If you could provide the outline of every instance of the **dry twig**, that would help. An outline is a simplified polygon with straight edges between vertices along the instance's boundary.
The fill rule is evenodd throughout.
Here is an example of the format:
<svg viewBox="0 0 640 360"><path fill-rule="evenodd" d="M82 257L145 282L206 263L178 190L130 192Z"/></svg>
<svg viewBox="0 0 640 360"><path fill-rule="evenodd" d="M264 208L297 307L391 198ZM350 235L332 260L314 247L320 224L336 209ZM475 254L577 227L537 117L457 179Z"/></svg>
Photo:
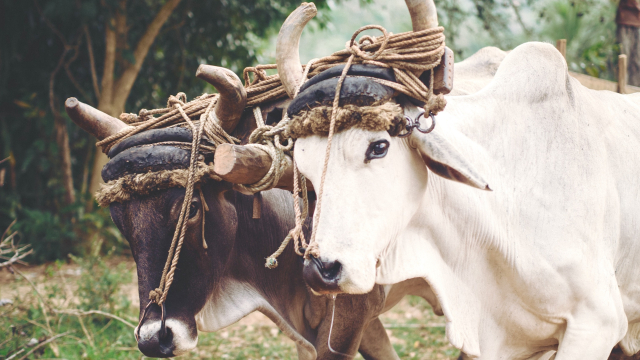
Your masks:
<svg viewBox="0 0 640 360"><path fill-rule="evenodd" d="M76 316L100 315L117 320L130 327L135 328L136 326L128 321L116 315L109 313L97 310L82 311L77 309L55 310L54 308L53 312L60 314L66 314Z"/></svg>

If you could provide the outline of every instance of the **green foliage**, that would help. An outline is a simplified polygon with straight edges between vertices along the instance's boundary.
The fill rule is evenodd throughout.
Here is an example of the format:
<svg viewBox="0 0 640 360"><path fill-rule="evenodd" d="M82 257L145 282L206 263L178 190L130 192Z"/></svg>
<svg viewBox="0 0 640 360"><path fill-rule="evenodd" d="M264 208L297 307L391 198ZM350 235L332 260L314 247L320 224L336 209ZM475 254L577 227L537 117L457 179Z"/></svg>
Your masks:
<svg viewBox="0 0 640 360"><path fill-rule="evenodd" d="M0 307L0 327L9 331L0 331L0 357L6 358L23 348L25 349L21 356L32 348L24 346L30 341L42 342L58 334L68 334L58 339L51 345L47 345L37 349L32 358L101 359L128 359L139 358L139 352L122 351L122 349L135 349L136 344L132 327L112 317L96 314L82 316L74 315L83 310L101 310L119 317L130 324L135 324L137 311L121 291L122 286L131 283L131 271L124 262L114 268L111 264L112 259L107 259L93 254L83 259L74 257L75 266L70 267L59 261L45 269L45 277L35 277L24 274L29 280L17 275L10 292L4 289L3 298L13 294L13 303ZM38 292L34 291L28 281L34 282Z"/></svg>
<svg viewBox="0 0 640 360"><path fill-rule="evenodd" d="M65 257L68 252L82 253L92 229L103 230L110 235L113 228L107 212L92 217L84 215L81 209L92 197L87 192L95 152L95 140L71 122L64 113L63 102L68 97L74 96L91 105L98 106L98 96L94 91L86 30L91 41L99 85L105 61L105 34L109 20L117 11L121 0L47 0L26 1L0 0L0 86L0 160L12 155L15 160L13 165L1 164L16 181L0 187L0 228L4 228L17 217L24 240L33 244L36 252L31 261L43 261ZM136 112L141 108L164 107L168 95L182 91L192 98L204 92L213 92L212 87L193 75L201 62L228 67L240 74L244 67L256 64L263 38L275 33L286 17L300 2L292 0L182 0L170 16L153 43L126 103L125 111ZM126 4L127 27L124 34L118 34L114 77L120 76L127 65L134 63L135 46L166 0L138 1L128 0ZM61 113L67 125L73 181L78 201L70 207L65 205L60 151L57 144L52 107ZM65 49L64 42L69 46L65 61L76 59L67 66L63 66L54 78L54 87L50 88L50 79ZM115 236L108 235L105 244L121 244ZM326 6L326 0L315 2L321 12ZM50 105L50 89L54 96Z"/></svg>
<svg viewBox="0 0 640 360"><path fill-rule="evenodd" d="M87 310L95 309L110 312L126 309L130 306L130 301L124 296L118 293L118 289L121 284L129 283L131 280L131 274L126 271L126 263L120 263L114 269L99 256L95 255L98 251L103 242L99 241L94 245L94 254L83 258L71 255L72 260L79 265L83 271L77 284L78 286L77 294L80 299L80 309ZM111 255L113 249L107 255Z"/></svg>

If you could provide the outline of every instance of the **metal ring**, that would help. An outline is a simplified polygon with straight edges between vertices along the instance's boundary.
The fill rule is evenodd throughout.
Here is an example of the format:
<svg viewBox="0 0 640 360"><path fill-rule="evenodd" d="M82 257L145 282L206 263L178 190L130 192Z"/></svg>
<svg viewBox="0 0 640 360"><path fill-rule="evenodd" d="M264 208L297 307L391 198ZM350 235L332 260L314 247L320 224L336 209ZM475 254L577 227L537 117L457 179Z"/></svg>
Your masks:
<svg viewBox="0 0 640 360"><path fill-rule="evenodd" d="M419 132L424 133L430 133L435 127L436 123L435 119L435 115L431 112L429 114L432 120L431 126L427 129L424 129L420 128L420 124L419 119L424 115L423 111L416 119L415 127Z"/></svg>
<svg viewBox="0 0 640 360"><path fill-rule="evenodd" d="M166 326L165 328L166 313L165 302L163 302L161 306L161 319L160 336L159 334L160 339L164 339L166 336Z"/></svg>
<svg viewBox="0 0 640 360"><path fill-rule="evenodd" d="M399 134L396 136L403 138L409 136L412 132L414 125L414 121L409 116L405 115L404 116L404 117L406 121L405 130L407 131L403 134Z"/></svg>
<svg viewBox="0 0 640 360"><path fill-rule="evenodd" d="M153 302L151 299L144 309L140 320L139 321L138 325L134 333L135 338L137 343L139 340L139 334L140 328L146 318L147 312L149 308Z"/></svg>

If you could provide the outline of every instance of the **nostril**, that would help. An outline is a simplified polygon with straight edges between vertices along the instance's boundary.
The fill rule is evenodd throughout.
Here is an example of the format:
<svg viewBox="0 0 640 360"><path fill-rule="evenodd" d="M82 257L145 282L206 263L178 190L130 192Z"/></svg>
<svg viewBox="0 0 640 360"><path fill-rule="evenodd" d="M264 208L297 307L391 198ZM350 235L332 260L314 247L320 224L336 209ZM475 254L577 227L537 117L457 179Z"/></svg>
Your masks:
<svg viewBox="0 0 640 360"><path fill-rule="evenodd" d="M341 263L338 261L324 261L318 258L312 257L312 259L324 279L329 280L333 280L337 277L340 272L341 268Z"/></svg>
<svg viewBox="0 0 640 360"><path fill-rule="evenodd" d="M341 269L341 263L338 261L331 261L327 262L322 262L321 275L326 279L332 280L336 278L338 275Z"/></svg>
<svg viewBox="0 0 640 360"><path fill-rule="evenodd" d="M306 260L303 270L303 277L305 281L314 291L322 293L332 293L339 290L338 279L341 269L341 264L337 261L324 261L321 259L316 258L312 256L309 260Z"/></svg>

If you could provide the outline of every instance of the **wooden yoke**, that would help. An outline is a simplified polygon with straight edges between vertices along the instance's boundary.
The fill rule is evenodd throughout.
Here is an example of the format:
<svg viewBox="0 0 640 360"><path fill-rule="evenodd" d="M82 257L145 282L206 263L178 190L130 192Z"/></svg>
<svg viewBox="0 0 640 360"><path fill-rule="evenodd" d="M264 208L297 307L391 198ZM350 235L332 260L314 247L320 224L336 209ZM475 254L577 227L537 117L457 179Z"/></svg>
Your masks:
<svg viewBox="0 0 640 360"><path fill-rule="evenodd" d="M214 159L214 172L224 180L236 184L241 184L245 185L255 183L264 177L270 169L272 161L268 153L261 149L254 147L229 144L221 144L216 148ZM293 167L291 159L287 156L287 167L276 187L282 189L293 191ZM311 182L307 180L307 190L314 191Z"/></svg>
<svg viewBox="0 0 640 360"><path fill-rule="evenodd" d="M453 89L454 63L454 52L450 48L446 47L440 63L434 70L434 94L441 94L445 95L450 93Z"/></svg>

